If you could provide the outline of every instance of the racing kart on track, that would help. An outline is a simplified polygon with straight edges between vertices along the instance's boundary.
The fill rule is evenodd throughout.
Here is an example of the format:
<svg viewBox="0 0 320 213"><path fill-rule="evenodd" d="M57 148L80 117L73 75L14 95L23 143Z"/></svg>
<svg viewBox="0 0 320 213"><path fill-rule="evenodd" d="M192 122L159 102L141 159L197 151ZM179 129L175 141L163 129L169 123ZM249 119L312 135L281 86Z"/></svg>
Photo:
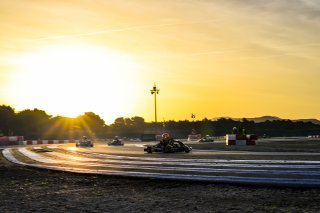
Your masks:
<svg viewBox="0 0 320 213"><path fill-rule="evenodd" d="M198 142L214 142L214 139L208 135L198 140Z"/></svg>
<svg viewBox="0 0 320 213"><path fill-rule="evenodd" d="M186 145L180 141L174 141L169 145L168 145L165 147L163 146L159 143L155 145L145 145L144 151L148 153L157 152L169 153L184 152L189 153L192 149L193 148Z"/></svg>
<svg viewBox="0 0 320 213"><path fill-rule="evenodd" d="M124 142L118 139L115 139L107 143L109 147L110 146L123 146L124 144Z"/></svg>
<svg viewBox="0 0 320 213"><path fill-rule="evenodd" d="M76 143L76 147L93 147L93 142L89 139L85 137L83 139Z"/></svg>

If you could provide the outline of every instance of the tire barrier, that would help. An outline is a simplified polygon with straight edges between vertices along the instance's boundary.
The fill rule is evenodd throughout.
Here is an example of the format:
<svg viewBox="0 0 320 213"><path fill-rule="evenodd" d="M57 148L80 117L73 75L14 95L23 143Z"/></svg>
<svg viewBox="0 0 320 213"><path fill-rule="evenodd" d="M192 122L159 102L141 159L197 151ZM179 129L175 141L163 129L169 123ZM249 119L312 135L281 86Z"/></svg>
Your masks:
<svg viewBox="0 0 320 213"><path fill-rule="evenodd" d="M232 134L227 134L226 137L226 145L255 145L257 144L256 140L259 138L255 135L250 135Z"/></svg>
<svg viewBox="0 0 320 213"><path fill-rule="evenodd" d="M0 146L6 146L15 145L19 145L19 143L24 141L24 137L22 136L0 136Z"/></svg>
<svg viewBox="0 0 320 213"><path fill-rule="evenodd" d="M49 144L58 144L71 143L75 143L80 141L78 140L25 140L27 141L23 141L19 142L19 145L32 145Z"/></svg>
<svg viewBox="0 0 320 213"><path fill-rule="evenodd" d="M310 135L306 138L320 138L320 135Z"/></svg>

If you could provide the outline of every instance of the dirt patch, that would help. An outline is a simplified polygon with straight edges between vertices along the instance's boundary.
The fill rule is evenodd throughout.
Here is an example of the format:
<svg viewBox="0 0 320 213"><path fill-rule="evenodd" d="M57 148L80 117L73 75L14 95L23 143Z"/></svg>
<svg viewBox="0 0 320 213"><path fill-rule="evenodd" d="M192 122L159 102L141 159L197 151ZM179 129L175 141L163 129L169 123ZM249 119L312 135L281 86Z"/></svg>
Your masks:
<svg viewBox="0 0 320 213"><path fill-rule="evenodd" d="M34 169L13 165L0 156L0 203L0 212L60 212L64 211L81 212L199 212L319 212L320 189L313 189L242 186L237 185L219 184L196 182L163 181L159 180L114 177L106 176L77 174L44 170Z"/></svg>

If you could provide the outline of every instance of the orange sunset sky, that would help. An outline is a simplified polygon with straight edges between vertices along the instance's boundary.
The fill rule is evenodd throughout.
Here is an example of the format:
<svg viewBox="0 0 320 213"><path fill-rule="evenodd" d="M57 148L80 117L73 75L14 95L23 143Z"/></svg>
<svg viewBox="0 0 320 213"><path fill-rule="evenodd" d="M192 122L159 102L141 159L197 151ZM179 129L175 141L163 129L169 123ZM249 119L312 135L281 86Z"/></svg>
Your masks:
<svg viewBox="0 0 320 213"><path fill-rule="evenodd" d="M265 115L273 115L288 119L305 118L320 118L320 0L279 0L275 1L255 0L119 0L67 0L0 0L0 104L12 105L17 111L29 108L39 108L52 115L76 116L88 111L96 112L108 123L112 123L116 117L142 116L148 121L154 120L154 102L150 91L155 81L160 90L158 98L158 121L190 119L191 113L196 113L196 119L224 116L239 117L253 117Z"/></svg>

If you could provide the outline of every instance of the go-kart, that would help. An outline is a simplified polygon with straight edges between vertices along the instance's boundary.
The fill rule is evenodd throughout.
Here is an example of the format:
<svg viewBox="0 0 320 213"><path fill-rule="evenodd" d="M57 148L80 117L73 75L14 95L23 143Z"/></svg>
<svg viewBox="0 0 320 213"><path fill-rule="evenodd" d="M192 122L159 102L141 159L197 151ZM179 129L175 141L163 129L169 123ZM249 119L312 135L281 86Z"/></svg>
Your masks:
<svg viewBox="0 0 320 213"><path fill-rule="evenodd" d="M110 146L123 146L124 145L124 141L123 143L122 141L118 139L115 139L107 143L109 147Z"/></svg>
<svg viewBox="0 0 320 213"><path fill-rule="evenodd" d="M169 153L184 152L189 153L192 149L193 148L186 145L180 141L173 141L171 144L164 147L159 143L155 145L145 145L144 151L148 153L157 152Z"/></svg>
<svg viewBox="0 0 320 213"><path fill-rule="evenodd" d="M206 137L199 139L198 142L214 142L214 139L210 137Z"/></svg>
<svg viewBox="0 0 320 213"><path fill-rule="evenodd" d="M76 143L76 147L93 147L93 142L89 139L84 139L80 140L80 141Z"/></svg>

